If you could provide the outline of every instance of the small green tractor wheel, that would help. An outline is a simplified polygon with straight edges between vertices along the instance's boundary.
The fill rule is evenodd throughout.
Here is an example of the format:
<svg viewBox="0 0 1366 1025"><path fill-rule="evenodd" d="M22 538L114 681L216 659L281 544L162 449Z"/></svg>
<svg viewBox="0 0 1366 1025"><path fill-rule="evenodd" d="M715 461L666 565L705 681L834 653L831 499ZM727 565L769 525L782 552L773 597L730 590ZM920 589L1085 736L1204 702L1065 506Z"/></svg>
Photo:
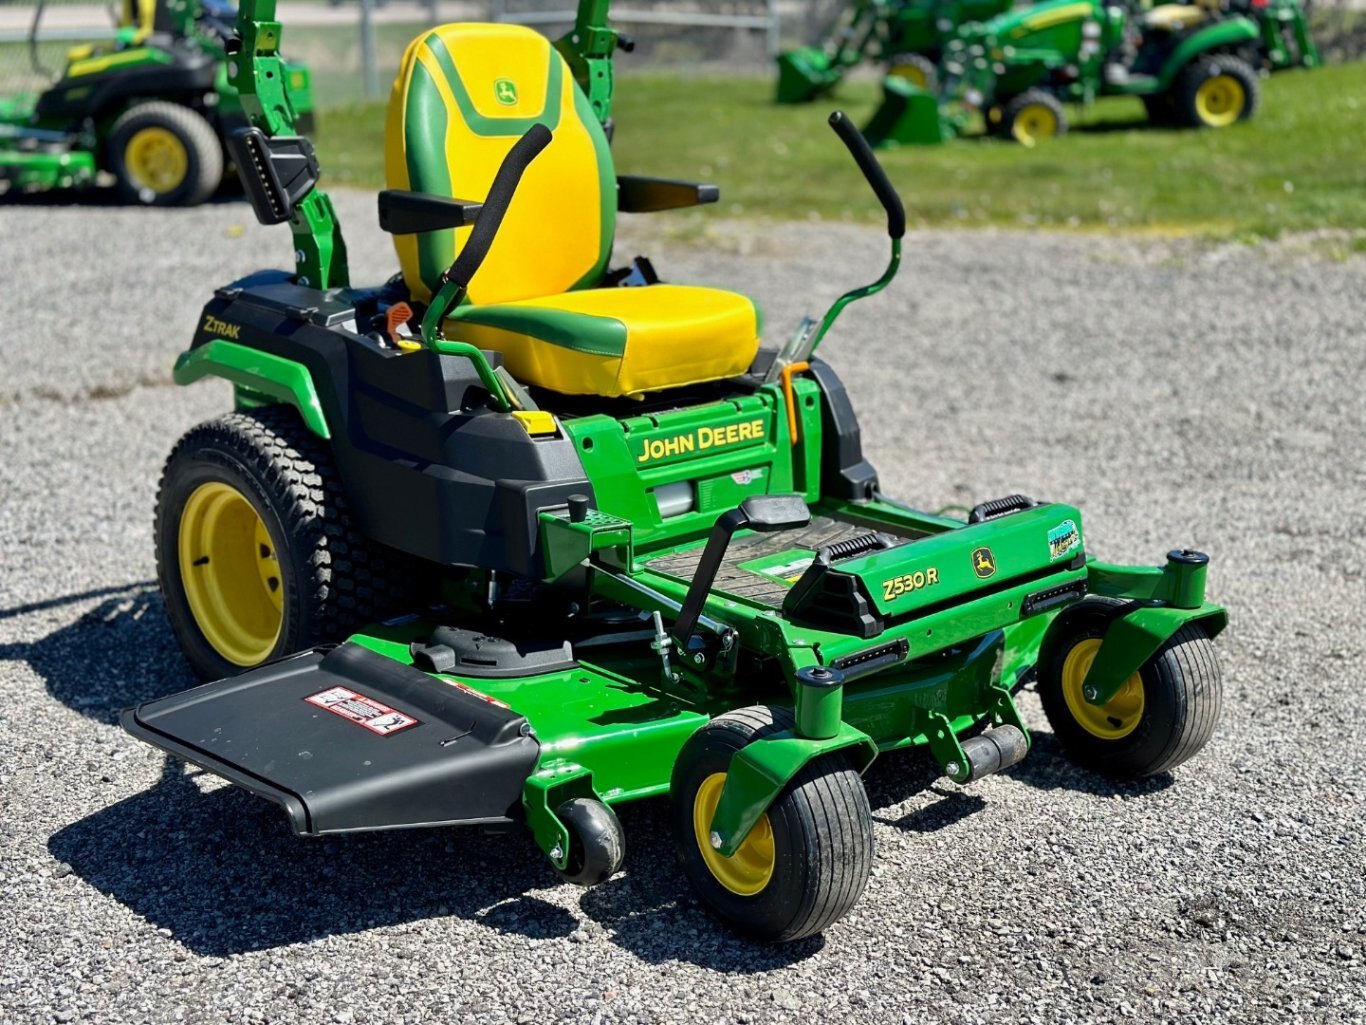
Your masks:
<svg viewBox="0 0 1366 1025"><path fill-rule="evenodd" d="M732 857L725 857L712 847L710 826L733 755L753 740L794 727L793 712L781 707L756 706L721 715L695 733L680 752L671 780L675 842L682 868L706 905L734 928L760 939L781 942L815 935L844 915L859 899L871 872L873 842L869 804L859 774L838 754L809 763L786 787Z"/></svg>
<svg viewBox="0 0 1366 1025"><path fill-rule="evenodd" d="M561 805L555 813L567 827L570 835L568 865L560 874L566 881L582 886L593 886L605 881L620 870L624 860L625 848L624 832L616 813L603 802L589 798L574 798Z"/></svg>
<svg viewBox="0 0 1366 1025"><path fill-rule="evenodd" d="M1061 104L1052 94L1039 89L1030 89L1008 101L1002 111L1000 132L1006 137L1029 147L1046 140L1065 134L1067 127L1066 117Z"/></svg>
<svg viewBox="0 0 1366 1025"><path fill-rule="evenodd" d="M370 542L356 530L326 444L307 430L292 407L273 406L226 416L192 428L173 449L163 472L157 502L155 525L158 578L170 624L195 673L204 680L217 679L316 644L338 642L364 623L420 606L425 575L413 559Z"/></svg>
<svg viewBox="0 0 1366 1025"><path fill-rule="evenodd" d="M1106 704L1097 706L1084 699L1084 682L1111 622L1122 610L1122 602L1097 596L1085 600L1066 612L1045 640L1038 665L1039 691L1046 715L1066 753L1080 765L1119 779L1137 779L1170 770L1195 755L1209 740L1219 716L1222 696L1221 672L1211 641L1199 622L1183 625L1140 669L1132 674Z"/></svg>
<svg viewBox="0 0 1366 1025"><path fill-rule="evenodd" d="M1212 55L1197 58L1180 73L1172 90L1172 102L1177 120L1186 126L1217 128L1226 127L1253 116L1260 101L1260 81L1256 71L1242 59L1224 55Z"/></svg>
<svg viewBox="0 0 1366 1025"><path fill-rule="evenodd" d="M216 132L203 115L186 106L162 101L149 101L136 104L120 115L111 128L108 136L106 165L116 178L119 191L127 201L157 206L194 206L209 198L222 180L224 167L223 151Z"/></svg>
<svg viewBox="0 0 1366 1025"><path fill-rule="evenodd" d="M900 78L928 93L936 93L938 88L938 70L935 63L921 54L904 53L893 56L889 61L886 72L886 76Z"/></svg>

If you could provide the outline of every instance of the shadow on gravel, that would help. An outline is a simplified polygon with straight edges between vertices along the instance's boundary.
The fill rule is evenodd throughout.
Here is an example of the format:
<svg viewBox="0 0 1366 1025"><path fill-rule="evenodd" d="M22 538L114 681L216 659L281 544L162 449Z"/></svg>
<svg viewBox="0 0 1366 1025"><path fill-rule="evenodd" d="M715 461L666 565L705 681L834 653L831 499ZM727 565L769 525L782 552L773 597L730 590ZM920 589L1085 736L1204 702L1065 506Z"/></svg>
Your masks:
<svg viewBox="0 0 1366 1025"><path fill-rule="evenodd" d="M37 641L0 644L0 659L24 660L45 682L49 693L68 707L101 723L112 724L122 708L181 690L196 683L173 638L155 581L144 581L132 585L90 591L0 610L0 620L61 607L94 598L104 598L95 608Z"/></svg>
<svg viewBox="0 0 1366 1025"><path fill-rule="evenodd" d="M0 206L15 206L44 207L65 206L140 209L139 205L124 200L113 185L96 185L81 189L56 189L28 192L12 190L0 194ZM204 202L206 206L240 201L244 198L240 189L225 188Z"/></svg>
<svg viewBox="0 0 1366 1025"><path fill-rule="evenodd" d="M1172 785L1175 778L1168 772L1137 781L1114 780L1074 765L1065 754L1053 733L1033 731L1030 754L1017 765L1005 771L1005 775L1041 790L1070 790L1103 797L1138 796L1159 793Z"/></svg>
<svg viewBox="0 0 1366 1025"><path fill-rule="evenodd" d="M572 914L525 893L554 883L553 873L523 835L491 836L472 830L414 830L307 841L292 836L278 808L228 785L203 794L196 780L214 777L187 774L170 758L161 783L60 830L49 839L48 851L90 884L202 956L226 956L447 915L483 921L492 928L535 938L566 936L579 925Z"/></svg>

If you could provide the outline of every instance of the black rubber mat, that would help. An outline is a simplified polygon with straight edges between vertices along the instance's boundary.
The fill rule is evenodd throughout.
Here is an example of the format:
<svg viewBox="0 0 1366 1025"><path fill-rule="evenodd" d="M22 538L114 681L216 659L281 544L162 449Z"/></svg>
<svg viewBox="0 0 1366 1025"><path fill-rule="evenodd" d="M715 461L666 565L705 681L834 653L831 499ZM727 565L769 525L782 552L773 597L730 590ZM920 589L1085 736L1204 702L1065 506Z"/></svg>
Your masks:
<svg viewBox="0 0 1366 1025"><path fill-rule="evenodd" d="M793 581L741 568L745 564L794 549L815 553L821 547L871 532L868 526L848 523L817 515L807 527L770 533L755 533L734 539L730 545L714 586L717 590L776 608L780 607ZM700 543L681 552L659 557L646 563L651 570L686 581L692 581L705 544Z"/></svg>

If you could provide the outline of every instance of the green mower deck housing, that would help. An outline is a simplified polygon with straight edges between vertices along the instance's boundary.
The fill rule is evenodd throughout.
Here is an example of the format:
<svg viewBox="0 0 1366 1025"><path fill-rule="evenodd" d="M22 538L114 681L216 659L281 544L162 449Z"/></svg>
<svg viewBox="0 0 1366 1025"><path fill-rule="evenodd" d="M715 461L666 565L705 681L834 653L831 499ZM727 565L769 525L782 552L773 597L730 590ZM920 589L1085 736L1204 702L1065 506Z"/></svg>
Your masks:
<svg viewBox="0 0 1366 1025"><path fill-rule="evenodd" d="M76 47L69 51L63 70L45 91L0 99L0 181L9 189L28 191L91 186L101 171L111 174L126 201L157 205L189 205L203 201L217 189L226 174L235 180L223 145L232 131L248 124L236 90L228 81L228 46L232 38L235 9L211 0L122 0L116 36L110 45ZM291 61L285 72L286 95L300 132L310 130L314 106L310 71L306 65ZM35 11L30 40L37 69L36 49L44 5L41 1Z"/></svg>
<svg viewBox="0 0 1366 1025"><path fill-rule="evenodd" d="M710 908L737 927L767 940L790 940L822 930L854 905L871 869L873 825L859 775L882 753L923 747L946 777L962 785L1017 764L1031 744L1015 695L1032 680L1066 749L1085 766L1127 777L1169 771L1205 744L1218 713L1219 675L1210 644L1226 614L1205 598L1206 555L1179 548L1154 567L1106 565L1089 555L1078 509L1016 495L980 503L965 520L916 510L886 497L863 451L853 400L816 349L844 305L884 288L897 269L905 217L898 197L850 120L836 113L830 121L886 207L892 255L886 272L729 376L619 396L550 389L509 373L515 350L487 350L462 339L452 312L471 307L469 286L555 135L597 126L543 115L502 130L513 142L484 197L459 198L392 189L380 195L380 224L400 236L474 224L432 296L419 300L399 278L373 289L350 286L337 218L316 185L317 161L274 104L278 35L272 0L247 0L241 14L240 90L253 127L233 141L259 219L293 227L297 266L228 283L210 301L174 375L182 385L208 376L233 382L237 412L191 430L170 455L158 500L158 568L171 626L205 685L125 711L121 722L134 735L280 805L300 836L459 824L525 827L564 879L593 885L621 868L625 842L613 807L638 798L669 797L681 866ZM528 30L450 25L415 40L406 87L412 84L481 39L506 40L508 69L545 60ZM615 46L602 0L585 0L568 41L575 78L591 86ZM711 187L619 176L615 198L621 210L651 211L715 200ZM669 294L640 259L591 286L631 300ZM507 80L451 80L490 106L536 85ZM586 117L607 118L611 91L600 87Z"/></svg>

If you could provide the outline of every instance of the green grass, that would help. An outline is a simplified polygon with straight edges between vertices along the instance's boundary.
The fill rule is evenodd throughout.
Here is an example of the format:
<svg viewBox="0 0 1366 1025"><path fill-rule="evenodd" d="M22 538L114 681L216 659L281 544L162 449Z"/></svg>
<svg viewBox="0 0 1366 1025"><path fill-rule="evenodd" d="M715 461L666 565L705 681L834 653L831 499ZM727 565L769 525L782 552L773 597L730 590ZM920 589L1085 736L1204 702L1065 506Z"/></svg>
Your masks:
<svg viewBox="0 0 1366 1025"><path fill-rule="evenodd" d="M1360 157L1366 133L1366 61L1308 72L1286 72L1264 82L1263 106L1254 119L1230 129L1210 131L1156 130L1147 125L1136 99L1108 99L1087 110L1071 108L1071 134L1032 150L1000 141L969 138L934 147L905 147L881 154L915 225L1044 226L1270 238L1286 231L1326 229L1366 230L1366 164ZM862 122L878 101L875 83L842 86L839 100L799 108L773 105L769 80L673 75L623 75L618 79L616 158L622 172L707 180L722 185L721 210L732 215L872 221L880 212L842 147L822 121L828 110L840 105ZM383 104L367 104L327 111L323 116L318 148L328 181L378 188L383 180Z"/></svg>

